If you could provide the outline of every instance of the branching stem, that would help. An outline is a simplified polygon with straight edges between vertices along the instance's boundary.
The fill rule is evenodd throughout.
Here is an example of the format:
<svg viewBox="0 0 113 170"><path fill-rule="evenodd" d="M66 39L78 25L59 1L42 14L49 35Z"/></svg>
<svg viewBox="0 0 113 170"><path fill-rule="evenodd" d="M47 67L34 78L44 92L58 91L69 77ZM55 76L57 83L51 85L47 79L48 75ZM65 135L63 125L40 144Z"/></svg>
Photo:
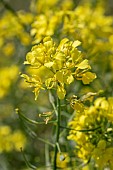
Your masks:
<svg viewBox="0 0 113 170"><path fill-rule="evenodd" d="M60 126L60 128L64 128L64 129L76 131L83 132L94 131L100 129L102 127L99 126L95 128L87 129L81 129L81 130L69 128L68 127Z"/></svg>
<svg viewBox="0 0 113 170"><path fill-rule="evenodd" d="M20 113L19 109L18 111L15 111L18 113L19 117L23 119L29 123L36 125L43 124L45 124L44 120L43 122L40 121L38 122L34 120L30 119L21 113ZM52 120L47 123L51 123L56 124L57 123L56 120Z"/></svg>

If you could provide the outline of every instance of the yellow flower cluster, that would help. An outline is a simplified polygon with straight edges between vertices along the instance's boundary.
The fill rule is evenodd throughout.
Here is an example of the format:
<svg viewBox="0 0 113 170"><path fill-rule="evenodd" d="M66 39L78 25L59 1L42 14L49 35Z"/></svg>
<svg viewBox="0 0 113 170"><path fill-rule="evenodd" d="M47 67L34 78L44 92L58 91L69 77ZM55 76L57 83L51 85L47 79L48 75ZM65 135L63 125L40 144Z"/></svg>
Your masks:
<svg viewBox="0 0 113 170"><path fill-rule="evenodd" d="M73 140L77 143L76 147L77 151L76 151L79 157L85 161L83 162L89 162L87 161L91 160L95 161L97 167L102 168L102 169L108 166L111 169L113 169L113 144L112 146L113 140L113 97L109 97L108 100L106 98L102 97L103 98L97 98L94 103L94 105L93 105L81 112L76 111L75 118L69 123L70 129L71 127L70 133L68 137L69 140Z"/></svg>
<svg viewBox="0 0 113 170"><path fill-rule="evenodd" d="M40 14L36 16L34 22L32 24L31 35L34 36L34 40L33 43L39 43L43 38L47 36L51 36L55 34L55 32L59 31L59 28L58 28L61 23L62 17L63 15L63 11L55 12L55 13L52 11L48 11L48 13L46 14Z"/></svg>
<svg viewBox="0 0 113 170"><path fill-rule="evenodd" d="M105 38L106 36L106 39L108 35L112 34L112 24L113 20L111 16L105 16L104 13L104 9L99 6L99 7L93 9L89 6L91 5L86 4L86 5L79 6L73 11L67 11L66 10L67 14L65 14L63 30L64 32L65 30L64 34L66 34L68 33L74 36L74 38L78 38L82 40L81 41L86 42L84 43L85 47L86 47L92 43L94 43L93 41L94 39L103 41L102 40L103 36ZM98 21L97 19L98 16ZM86 41L87 38L87 43Z"/></svg>
<svg viewBox="0 0 113 170"><path fill-rule="evenodd" d="M30 76L29 76L25 74L22 75L30 85L32 87L34 87L35 96L37 99L40 89L46 89L44 88L50 89L55 88L57 91L58 98L63 100L66 94L65 85L67 85L71 84L74 80L74 79L81 80L84 84L88 84L93 81L96 77L95 73L90 72L91 67L89 64L87 59L83 59L82 54L77 48L81 43L78 40L74 41L69 41L69 39L65 38L60 41L59 45L55 44L55 43L51 37L44 37L43 42L39 44L32 47L31 51L27 54L25 64L31 65L30 66L30 72L31 72Z"/></svg>
<svg viewBox="0 0 113 170"><path fill-rule="evenodd" d="M12 132L11 128L7 125L3 125L5 126L1 126L0 129L0 153L5 152L10 152L14 150L19 151L20 151L20 148L24 148L26 144L26 138L24 134L19 130Z"/></svg>
<svg viewBox="0 0 113 170"><path fill-rule="evenodd" d="M64 20L65 16L69 12L67 11L72 9L74 5L72 0L63 0L63 1L59 3L58 0L53 1L49 0L50 1L43 0L41 1L37 1L34 6L32 2L31 4L33 12L35 10L37 14L34 19L34 21L31 26L32 26L31 33L31 35L35 37L33 43L39 43L43 38L47 36L51 36L53 35L57 36L57 41L59 36L60 40L61 39L64 31L62 27L63 26L64 28ZM72 11L71 11L72 13L74 12Z"/></svg>
<svg viewBox="0 0 113 170"><path fill-rule="evenodd" d="M0 53L3 53L3 56L9 57L14 55L15 51L15 46L13 42L10 42L8 43L2 47L2 50L1 48Z"/></svg>
<svg viewBox="0 0 113 170"><path fill-rule="evenodd" d="M31 11L35 12L34 11L37 13L44 13L51 9L52 8L53 8L57 5L58 1L59 0L53 0L55 1L50 0L46 1L47 0L40 0L42 1L39 0L34 1L36 2L32 1L31 4Z"/></svg>
<svg viewBox="0 0 113 170"><path fill-rule="evenodd" d="M57 162L57 167L60 169L64 169L68 170L68 164L70 160L69 156L67 152L63 152L59 153L58 151L57 156L56 160L57 158L56 164ZM50 154L51 154L51 162L53 162L54 154L53 150ZM69 167L69 169L70 169L70 168Z"/></svg>
<svg viewBox="0 0 113 170"><path fill-rule="evenodd" d="M97 7L93 9L89 6L91 5L85 4L87 5L79 6L74 10L76 11L68 11L67 15L64 16L64 22L62 32L62 34L67 35L72 39L77 39L83 43L83 45L82 47L87 54L88 54L88 58L91 58L91 62L96 71L97 71L101 73L106 72L106 70L111 69L113 70L113 68L110 63L112 63L113 55L113 42L112 44L113 28L112 26L113 22L113 18L110 16L105 16L105 12L103 8L101 6L97 6ZM103 69L101 72L100 63ZM99 67L94 67L97 66Z"/></svg>
<svg viewBox="0 0 113 170"><path fill-rule="evenodd" d="M4 67L0 69L0 98L4 97L8 92L10 87L13 81L14 82L17 78L18 73L19 75L19 70L17 66L15 65L14 65L10 67Z"/></svg>
<svg viewBox="0 0 113 170"><path fill-rule="evenodd" d="M113 70L112 60L113 58L113 45L112 41L113 37L113 26L112 28L113 18L110 16L106 16L105 13L104 9L100 6L94 7L96 8L91 8L90 4L87 3L83 5L80 5L73 10L68 9L66 10L62 9L52 10L52 9L47 11L49 12L41 13L37 14L34 21L31 26L31 35L35 37L34 38L33 43L39 43L44 37L49 36L53 36L58 41L62 39L64 37L66 37L72 40L76 40L76 39L82 42L83 43L82 48L88 55L88 59L89 58L93 59L90 61L94 64L94 68L96 64L97 65L99 66L94 69L103 73L104 72L109 68ZM103 69L103 72L101 71L100 66L99 67L100 63L102 65Z"/></svg>
<svg viewBox="0 0 113 170"><path fill-rule="evenodd" d="M30 36L25 30L24 26L28 25L32 22L33 18L33 15L30 13L26 13L19 11L17 15L18 15L18 18L13 15L13 14L9 12L5 12L1 18L0 19L0 47L4 46L6 44L15 38L15 37L20 40L23 45L29 45L31 41L31 37ZM8 22L9 21L11 22Z"/></svg>
<svg viewBox="0 0 113 170"><path fill-rule="evenodd" d="M112 34L113 30L112 25L113 20L112 17L104 15L104 10L100 6L94 9L91 9L90 5L86 4L86 5L79 6L74 10L73 11L68 9L66 10L55 10L57 11L50 10L46 13L41 13L38 15L36 17L33 24L32 23L32 28L31 33L37 34L39 36L43 35L42 39L44 36L48 36L50 28L52 28L51 35L55 35L57 33L56 31L56 27L59 28L59 36L61 39L63 35L73 39L78 39L83 42L84 42L84 48L87 48L87 50L93 46L91 46L92 44L95 49L94 44L96 45L97 43L101 45L101 44L104 45L103 42L107 44L109 43L107 39L108 39L108 36ZM41 28L37 25L42 25L42 27ZM102 38L106 38L105 40ZM96 42L93 41L96 40ZM98 50L100 48L99 46ZM39 41L41 40L40 38ZM98 17L98 21L97 19Z"/></svg>
<svg viewBox="0 0 113 170"><path fill-rule="evenodd" d="M39 14L41 13L45 13L47 14L49 10L50 10L54 11L64 9L62 10L67 10L72 9L74 5L73 0L61 0L63 1L56 0L52 1L54 0L47 0L49 1L45 0L43 0L39 1L41 0L37 0L35 1L31 1L31 3L30 8L33 13L34 13L34 12Z"/></svg>

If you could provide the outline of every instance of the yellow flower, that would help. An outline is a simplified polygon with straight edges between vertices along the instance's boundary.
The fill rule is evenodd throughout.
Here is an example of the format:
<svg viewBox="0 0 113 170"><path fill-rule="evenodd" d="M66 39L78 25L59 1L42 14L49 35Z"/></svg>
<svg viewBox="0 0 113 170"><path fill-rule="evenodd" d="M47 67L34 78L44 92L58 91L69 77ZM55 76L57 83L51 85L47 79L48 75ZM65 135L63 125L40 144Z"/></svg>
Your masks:
<svg viewBox="0 0 113 170"><path fill-rule="evenodd" d="M85 163L90 160L90 159L94 161L97 167L101 168L105 168L107 165L110 169L113 165L112 163L113 155L113 145L112 147L113 140L112 136L113 128L113 117L111 120L111 118L113 114L113 97L111 97L107 99L105 97L101 97L96 99L93 105L86 109L80 112L77 110L74 118L69 124L70 128L72 128L68 137L69 140L72 140L76 142L77 155L82 159Z"/></svg>
<svg viewBox="0 0 113 170"><path fill-rule="evenodd" d="M14 65L10 67L4 67L0 69L0 98L4 97L8 92L9 89L11 85L17 78L17 76L19 73L18 67L15 65Z"/></svg>
<svg viewBox="0 0 113 170"><path fill-rule="evenodd" d="M29 45L31 41L31 36L26 32L24 26L22 25L27 25L31 24L31 23L33 19L33 17L31 13L25 13L23 14L20 10L17 14L20 19L22 23L20 23L18 19L12 13L8 12L4 12L3 16L0 19L0 34L2 45L5 45L3 44L9 41L13 41L11 40L17 38L23 43L21 44L28 45ZM9 21L11 22L8 22Z"/></svg>
<svg viewBox="0 0 113 170"><path fill-rule="evenodd" d="M23 148L24 148L26 144L26 138L24 134L19 130L12 132L11 128L7 125L3 125L5 126L0 126L0 153L5 152L10 152L14 150L19 151L20 151L21 146Z"/></svg>
<svg viewBox="0 0 113 170"><path fill-rule="evenodd" d="M19 130L18 130L14 132L12 136L12 139L11 139L14 144L12 145L14 145L14 149L17 151L20 151L20 148L24 148L26 144L26 138L24 134Z"/></svg>
<svg viewBox="0 0 113 170"><path fill-rule="evenodd" d="M65 169L69 167L67 167L68 165L68 161L69 163L70 159L68 155L68 153L64 152L59 153L57 154L57 158L56 163L57 163L57 167L62 169L63 168L64 169L65 167ZM51 153L52 160L53 162L53 157L54 153L52 151Z"/></svg>
<svg viewBox="0 0 113 170"><path fill-rule="evenodd" d="M96 78L95 74L87 71L91 69L90 64L89 66L88 60L82 58L81 50L80 52L77 48L81 43L78 40L74 41L69 41L69 39L65 38L60 41L59 45L56 44L51 37L44 37L43 42L39 44L32 47L31 51L27 53L26 58L26 62L25 60L24 64L29 64L30 68L29 76L25 74L22 75L32 88L33 86L34 88L35 95L35 99L37 98L39 93L40 89L50 89L55 88L57 92L59 99L64 99L65 95L66 95L65 84L67 85L71 84L74 80L74 78L82 80L82 78L86 72L86 74L86 78L89 80L84 84L88 84L95 78ZM81 73L84 72L84 74ZM89 76L87 76L87 75L91 75Z"/></svg>
<svg viewBox="0 0 113 170"><path fill-rule="evenodd" d="M10 56L14 55L15 49L15 47L13 43L7 43L3 48L3 52L5 56Z"/></svg>

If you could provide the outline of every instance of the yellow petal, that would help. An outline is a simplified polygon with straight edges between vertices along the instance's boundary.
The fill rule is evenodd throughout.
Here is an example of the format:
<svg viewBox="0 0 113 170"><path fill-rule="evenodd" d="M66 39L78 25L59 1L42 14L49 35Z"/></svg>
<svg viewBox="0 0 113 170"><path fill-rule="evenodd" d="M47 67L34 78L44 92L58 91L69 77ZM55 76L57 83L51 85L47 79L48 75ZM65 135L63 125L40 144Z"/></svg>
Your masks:
<svg viewBox="0 0 113 170"><path fill-rule="evenodd" d="M77 46L81 45L81 42L77 40L73 42L72 46L76 48Z"/></svg>
<svg viewBox="0 0 113 170"><path fill-rule="evenodd" d="M91 68L89 64L87 59L84 60L80 63L75 66L78 67L80 69L84 69L89 68L90 69Z"/></svg>
<svg viewBox="0 0 113 170"><path fill-rule="evenodd" d="M87 72L83 74L82 81L84 84L88 84L94 80L96 78L96 74L91 72Z"/></svg>
<svg viewBox="0 0 113 170"><path fill-rule="evenodd" d="M57 94L59 99L64 99L65 95L66 95L66 91L65 90L62 86L58 86L57 90Z"/></svg>

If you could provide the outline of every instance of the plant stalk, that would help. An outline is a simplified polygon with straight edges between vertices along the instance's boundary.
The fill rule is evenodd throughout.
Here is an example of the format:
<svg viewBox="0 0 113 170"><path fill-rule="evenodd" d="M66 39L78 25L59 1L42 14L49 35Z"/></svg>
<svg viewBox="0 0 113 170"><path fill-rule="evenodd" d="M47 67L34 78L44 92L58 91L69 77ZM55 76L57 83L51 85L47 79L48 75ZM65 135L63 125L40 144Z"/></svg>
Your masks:
<svg viewBox="0 0 113 170"><path fill-rule="evenodd" d="M60 124L61 110L60 99L58 99L58 110L57 119L56 132L56 139L55 143L54 156L53 169L54 170L58 169L57 168L57 157L58 149L57 144L59 143L60 129Z"/></svg>

